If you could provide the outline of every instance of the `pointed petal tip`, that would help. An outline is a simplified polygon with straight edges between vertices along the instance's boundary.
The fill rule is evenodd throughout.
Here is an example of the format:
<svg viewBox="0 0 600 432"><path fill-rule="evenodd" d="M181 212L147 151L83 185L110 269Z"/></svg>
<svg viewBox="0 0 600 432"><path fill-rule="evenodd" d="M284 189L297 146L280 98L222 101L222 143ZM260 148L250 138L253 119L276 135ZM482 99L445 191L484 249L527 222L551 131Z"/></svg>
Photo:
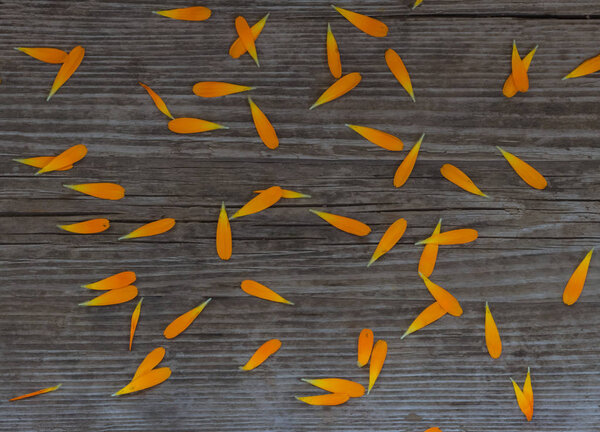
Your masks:
<svg viewBox="0 0 600 432"><path fill-rule="evenodd" d="M401 340L403 339L410 334L408 330L401 336Z"/></svg>

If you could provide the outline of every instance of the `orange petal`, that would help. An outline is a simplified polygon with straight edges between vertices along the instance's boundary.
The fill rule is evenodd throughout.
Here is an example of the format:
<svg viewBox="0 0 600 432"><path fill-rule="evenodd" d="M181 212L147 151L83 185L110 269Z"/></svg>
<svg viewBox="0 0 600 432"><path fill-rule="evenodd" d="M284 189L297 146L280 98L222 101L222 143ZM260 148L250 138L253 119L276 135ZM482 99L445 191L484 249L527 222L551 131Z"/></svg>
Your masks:
<svg viewBox="0 0 600 432"><path fill-rule="evenodd" d="M175 133L184 134L199 133L219 129L228 129L228 127L215 123L200 119L194 118L177 118L169 121L168 126L169 130Z"/></svg>
<svg viewBox="0 0 600 432"><path fill-rule="evenodd" d="M77 69L81 63L83 59L85 51L83 47L77 46L71 50L64 61L56 77L49 94L47 98L47 102L55 94L62 85L66 83L66 82Z"/></svg>
<svg viewBox="0 0 600 432"><path fill-rule="evenodd" d="M241 289L248 294L256 297L274 302L282 303L291 305L295 305L267 287L255 281L251 280L244 280L241 284Z"/></svg>
<svg viewBox="0 0 600 432"><path fill-rule="evenodd" d="M119 200L123 198L125 194L125 189L120 185L113 183L85 183L87 184L67 185L62 185L65 187L97 198L109 200Z"/></svg>
<svg viewBox="0 0 600 432"><path fill-rule="evenodd" d="M444 164L441 168L441 173L445 178L459 187L473 194L485 197L487 198L488 196L480 191L480 190L466 174L458 168L453 165L449 164Z"/></svg>
<svg viewBox="0 0 600 432"><path fill-rule="evenodd" d="M211 297L198 306L179 316L166 327L163 334L164 334L165 338L170 339L174 338L180 334L188 328L211 300Z"/></svg>
<svg viewBox="0 0 600 432"><path fill-rule="evenodd" d="M83 306L103 306L119 304L127 302L133 299L138 295L138 291L137 287L133 285L130 285L125 287L109 290L93 299L78 305Z"/></svg>
<svg viewBox="0 0 600 432"><path fill-rule="evenodd" d="M547 182L545 178L536 170L531 166L511 153L505 151L499 147L497 147L508 162L515 171L527 184L536 189L540 190L546 188Z"/></svg>
<svg viewBox="0 0 600 432"><path fill-rule="evenodd" d="M282 198L289 199L307 198L311 198L311 195L304 194L302 193L284 189L282 189ZM261 193L265 190L255 190L254 193Z"/></svg>
<svg viewBox="0 0 600 432"><path fill-rule="evenodd" d="M168 10L156 11L152 11L155 13L162 16L178 20L191 21L203 21L208 19L211 15L211 10L208 8L200 6L192 6L194 7L180 8Z"/></svg>
<svg viewBox="0 0 600 432"><path fill-rule="evenodd" d="M420 138L410 151L402 162L397 169L394 178L394 186L398 188L404 185L408 179L414 167L424 135L423 133Z"/></svg>
<svg viewBox="0 0 600 432"><path fill-rule="evenodd" d="M17 47L15 49L24 53L36 59L46 63L57 64L63 63L66 59L68 54L64 51L59 49L42 47L43 48L29 47Z"/></svg>
<svg viewBox="0 0 600 432"><path fill-rule="evenodd" d="M503 95L508 98L513 97L518 91L515 84L512 73L511 73L504 83L503 90ZM532 50L524 57L523 62L526 70L528 70L534 55L538 47L537 46Z"/></svg>
<svg viewBox="0 0 600 432"><path fill-rule="evenodd" d="M260 67L258 59L257 54L255 43L255 39L249 26L245 18L241 16L237 16L235 20L235 27L239 37L243 45L255 62L259 68Z"/></svg>
<svg viewBox="0 0 600 432"><path fill-rule="evenodd" d="M429 244L434 243L440 245L448 245L463 244L471 242L478 238L478 232L473 229L457 229L433 235L426 239L416 243L417 244Z"/></svg>
<svg viewBox="0 0 600 432"><path fill-rule="evenodd" d="M411 324L407 330L401 338L402 339L408 335L415 332L436 321L440 318L444 316L446 312L436 301L420 313L417 317Z"/></svg>
<svg viewBox="0 0 600 432"><path fill-rule="evenodd" d="M350 380L337 378L326 378L322 379L303 379L301 380L314 386L329 392L346 394L351 397L355 398L363 396L365 392L364 386L356 382Z"/></svg>
<svg viewBox="0 0 600 432"><path fill-rule="evenodd" d="M333 226L345 232L358 236L366 236L371 232L371 228L367 225L355 219L350 218L338 215L310 209L308 210L320 217Z"/></svg>
<svg viewBox="0 0 600 432"><path fill-rule="evenodd" d="M515 85L518 91L524 92L528 91L529 87L529 82L527 73L527 69L524 64L518 52L515 41L513 41L513 45L511 62L512 68L512 74Z"/></svg>
<svg viewBox="0 0 600 432"><path fill-rule="evenodd" d="M280 340L276 339L271 339L260 346L244 366L242 366L238 369L246 371L253 370L265 361L266 359L279 350L282 344Z"/></svg>
<svg viewBox="0 0 600 432"><path fill-rule="evenodd" d="M342 404L349 400L350 397L346 394L340 393L331 393L327 394L314 396L308 396L300 397L296 396L296 399L310 405L319 406L333 406Z"/></svg>
<svg viewBox="0 0 600 432"><path fill-rule="evenodd" d="M193 91L197 96L207 98L211 98L223 96L242 92L252 90L255 88L251 87L228 83L226 82L215 82L207 81L205 82L200 82L196 83L193 87Z"/></svg>
<svg viewBox="0 0 600 432"><path fill-rule="evenodd" d="M563 302L567 305L572 305L577 301L583 289L586 279L590 262L594 249L592 248L587 254L577 267L571 276L563 292Z"/></svg>
<svg viewBox="0 0 600 432"><path fill-rule="evenodd" d="M256 129L261 139L266 146L271 149L276 149L279 145L279 141L274 128L266 116L252 100L251 98L247 98L251 109L251 112Z"/></svg>
<svg viewBox="0 0 600 432"><path fill-rule="evenodd" d="M531 381L530 368L528 368L526 379L523 386L523 393L527 400L531 408L531 411L533 411L534 404L534 400L532 386Z"/></svg>
<svg viewBox="0 0 600 432"><path fill-rule="evenodd" d="M493 359L496 359L500 357L502 350L502 345L499 333L496 325L490 310L487 302L486 301L485 320L485 339L488 352Z"/></svg>
<svg viewBox="0 0 600 432"><path fill-rule="evenodd" d="M579 77L591 74L596 72L600 70L600 55L593 57L588 59L583 62L571 72L563 78L563 80L571 78Z"/></svg>
<svg viewBox="0 0 600 432"><path fill-rule="evenodd" d="M137 369L132 380L132 381L146 374L155 368L163 359L165 355L165 349L162 347L157 347L148 354L140 364Z"/></svg>
<svg viewBox="0 0 600 432"><path fill-rule="evenodd" d="M102 232L108 229L110 225L109 220L102 218L94 219L72 224L64 225L56 225L60 228L64 230L72 233L81 234L93 234Z"/></svg>
<svg viewBox="0 0 600 432"><path fill-rule="evenodd" d="M155 92L148 86L141 82L137 83L144 88L152 99L155 105L163 114L172 119L174 118L168 109L165 103L159 95Z"/></svg>
<svg viewBox="0 0 600 432"><path fill-rule="evenodd" d="M10 402L14 401L27 398L54 391L60 388L62 384L55 385L57 386L42 389L34 392L23 395L9 399Z"/></svg>
<svg viewBox="0 0 600 432"><path fill-rule="evenodd" d="M152 222L148 223L133 231L126 235L119 238L119 240L128 239L158 235L168 231L175 226L175 219L169 218L165 218Z"/></svg>
<svg viewBox="0 0 600 432"><path fill-rule="evenodd" d="M398 138L392 135L377 129L371 128L369 127L346 124L346 126L350 128L363 137L372 143L377 145L385 149L393 151L398 151L403 150L404 145L402 141Z"/></svg>
<svg viewBox="0 0 600 432"><path fill-rule="evenodd" d="M325 91L309 109L313 109L321 105L332 101L342 96L351 90L359 84L362 78L359 72L352 72L340 78Z"/></svg>
<svg viewBox="0 0 600 432"><path fill-rule="evenodd" d="M414 92L408 72L403 62L398 54L392 49L388 49L385 53L385 59L389 69L398 81L407 92L410 96L414 103L415 101Z"/></svg>
<svg viewBox="0 0 600 432"><path fill-rule="evenodd" d="M125 287L125 286L130 285L136 280L136 274L132 271L125 271L113 275L96 282L89 284L81 286L88 289L97 290L108 290Z"/></svg>
<svg viewBox="0 0 600 432"><path fill-rule="evenodd" d="M419 274L426 286L429 291L432 295L436 301L445 311L451 315L456 316L460 316L464 313L459 303L456 298L445 289L429 280L427 277L422 274Z"/></svg>
<svg viewBox="0 0 600 432"><path fill-rule="evenodd" d="M236 212L230 219L235 219L235 218L257 213L272 206L280 200L282 196L282 189L278 186L272 186L257 195Z"/></svg>
<svg viewBox="0 0 600 432"><path fill-rule="evenodd" d="M138 378L133 380L126 386L111 396L116 396L135 392L143 390L148 388L153 387L165 381L170 377L171 373L171 369L167 367L162 368L154 369Z"/></svg>
<svg viewBox="0 0 600 432"><path fill-rule="evenodd" d="M382 237L367 266L368 267L379 258L385 254L392 249L401 238L406 230L407 224L406 219L400 218L390 225Z"/></svg>
<svg viewBox="0 0 600 432"><path fill-rule="evenodd" d="M331 30L330 24L328 22L326 42L327 59L329 68L331 73L333 77L337 79L341 77L342 72L342 68L339 50L337 42Z"/></svg>
<svg viewBox="0 0 600 432"><path fill-rule="evenodd" d="M12 160L29 166L38 168L42 168L51 162L55 157L51 156L40 156L42 157L37 157L21 159L14 159ZM65 171L73 168L73 164L71 164L64 167L56 169L58 171Z"/></svg>
<svg viewBox="0 0 600 432"><path fill-rule="evenodd" d="M224 203L223 201L221 208L219 216L217 225L216 238L216 246L217 252L219 256L222 260L229 260L232 254L232 237L230 224L227 215Z"/></svg>
<svg viewBox="0 0 600 432"><path fill-rule="evenodd" d="M427 277L430 277L433 272L436 263L439 246L437 243L430 243L426 244L421 255L418 267L418 272L423 274ZM432 236L438 235L440 232L442 219L440 219L437 225L432 234Z"/></svg>
<svg viewBox="0 0 600 432"><path fill-rule="evenodd" d="M369 376L369 384L367 394L369 394L375 383L381 371L386 357L387 351L387 343L383 340L378 340L374 346L371 354Z"/></svg>
<svg viewBox="0 0 600 432"><path fill-rule="evenodd" d="M35 175L38 175L47 172L59 170L67 166L72 165L80 160L87 154L87 150L86 146L82 144L79 144L71 147L52 159L49 163L41 168Z"/></svg>
<svg viewBox="0 0 600 432"><path fill-rule="evenodd" d="M374 18L344 9L332 5L332 7L357 28L367 34L376 37L385 37L388 32L388 27L382 22Z"/></svg>
<svg viewBox="0 0 600 432"><path fill-rule="evenodd" d="M533 408L530 406L528 401L522 391L513 379L511 377L511 383L512 381L514 391L517 399L518 405L521 410L526 417L528 421L531 421L533 412Z"/></svg>
<svg viewBox="0 0 600 432"><path fill-rule="evenodd" d="M412 9L414 9L420 5L423 1L424 0L415 0L414 4L413 5ZM436 428L431 428L427 431L424 432L434 432L435 429L438 429Z"/></svg>
<svg viewBox="0 0 600 432"><path fill-rule="evenodd" d="M238 58L242 55L247 51L245 47L239 38L234 41L234 42L231 46L229 51L229 55L233 58ZM259 21L251 27L251 31L253 39L256 40L262 31L264 27L269 16L269 14L267 14Z"/></svg>
<svg viewBox="0 0 600 432"><path fill-rule="evenodd" d="M141 298L137 305L132 314L131 321L130 330L129 351L131 351L132 345L133 340L136 328L138 323L141 310L141 306L143 299L144 298Z"/></svg>
<svg viewBox="0 0 600 432"><path fill-rule="evenodd" d="M372 330L368 329L363 329L359 335L358 342L358 353L357 366L361 367L365 366L369 361L371 354L373 346L374 340L374 335Z"/></svg>

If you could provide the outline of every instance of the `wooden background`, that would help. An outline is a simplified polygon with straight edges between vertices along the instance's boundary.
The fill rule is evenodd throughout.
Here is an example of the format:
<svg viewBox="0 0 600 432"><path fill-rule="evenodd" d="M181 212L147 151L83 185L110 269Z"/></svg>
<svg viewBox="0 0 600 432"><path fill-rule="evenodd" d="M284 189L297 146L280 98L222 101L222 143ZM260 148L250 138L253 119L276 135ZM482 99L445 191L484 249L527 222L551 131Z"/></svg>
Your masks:
<svg viewBox="0 0 600 432"><path fill-rule="evenodd" d="M0 21L0 171L2 178L0 201L0 429L8 431L421 431L436 425L445 432L544 431L600 431L600 321L598 291L600 268L594 256L583 295L574 307L563 306L561 295L567 279L588 250L599 243L599 76L561 82L561 78L584 59L598 54L600 3L596 0L427 0L413 12L407 0L344 0L338 5L380 18L390 27L389 36L380 40L361 33L321 0L206 0L214 15L206 22L181 22L153 15L152 10L195 5L193 1L63 1L3 0ZM473 227L481 233L475 244L442 248L433 279L456 295L466 312L460 318L447 317L401 341L407 326L432 299L415 272L421 250L413 243L428 236L441 216L444 228ZM388 360L371 395L334 408L309 407L293 397L320 393L298 379L308 377L344 377L368 384L368 370L355 367L356 337L365 326L389 342ZM235 252L229 263L218 260L213 243L220 201L232 212L252 197L252 190L276 184L313 195L309 200L284 200L270 210L232 222ZM132 353L127 350L130 316L136 302L106 308L81 308L77 304L95 296L79 286L123 270L135 270L144 304ZM190 91L195 81L216 80L258 86L251 95L275 125L282 145L270 151L257 138L244 94L201 100ZM402 189L392 187L393 173L407 152L389 152L368 143L343 124L370 124L400 136L408 150L423 132L427 133L412 177ZM364 81L347 96L309 112L308 108L332 81L326 64L324 35L330 21L342 54L344 72L360 71ZM69 50L81 43L87 54L78 71L49 103L44 100L59 67L38 62L11 48L19 46L51 46ZM173 377L158 387L123 398L109 396L127 383L146 353L162 345ZM166 120L136 81L144 81L160 94L176 116L194 116L223 123L231 129L186 136L169 133ZM34 177L34 169L12 162L12 158L55 154L76 143L86 143L90 154L72 170ZM233 19L241 13L252 24L270 11L270 18L257 43L261 69L246 55L236 61L226 54L235 34ZM508 101L500 92L509 71L512 39L516 39L522 54L540 44L530 70L531 90ZM545 191L532 190L518 178L494 147L500 145L538 168L550 182ZM125 199L115 202L93 199L60 187L64 183L116 181L128 189ZM362 239L338 231L308 212L308 208L326 209L365 221L374 231ZM408 220L408 230L396 248L369 269L365 266L383 231L400 216ZM172 319L210 297L214 300L192 326L176 340L166 341L161 332ZM160 216L177 219L175 230L158 237L118 243L117 237ZM528 365L532 370L535 405L534 421L527 423L517 406L509 377L523 383ZM489 301L505 345L501 359L492 360L486 352L483 333L484 301ZM388 70L382 54L392 47L403 57L413 81L417 103L413 103ZM439 167L448 161L466 171L491 200L468 194L440 177ZM245 296L238 286L243 278L257 279L297 304L294 308ZM283 340L283 348L256 371L242 374L237 368L269 337ZM97 217L109 217L112 227L103 234L83 237L62 232L55 226ZM64 387L52 394L10 404L8 398L62 382Z"/></svg>

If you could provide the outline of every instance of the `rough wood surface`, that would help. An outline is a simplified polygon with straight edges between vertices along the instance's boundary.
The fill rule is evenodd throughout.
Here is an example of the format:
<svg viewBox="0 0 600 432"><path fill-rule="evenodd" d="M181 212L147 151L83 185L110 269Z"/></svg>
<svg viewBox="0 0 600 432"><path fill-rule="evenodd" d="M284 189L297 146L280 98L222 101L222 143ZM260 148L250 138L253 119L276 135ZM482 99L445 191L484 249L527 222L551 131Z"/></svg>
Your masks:
<svg viewBox="0 0 600 432"><path fill-rule="evenodd" d="M358 31L321 0L205 1L214 14L206 23L179 22L154 15L150 11L193 4L143 1L2 1L0 84L0 243L0 431L421 431L436 425L444 431L600 431L600 321L598 293L600 271L594 256L585 290L575 307L561 304L562 289L575 266L598 240L600 170L598 75L564 82L560 79L584 59L598 54L600 3L595 0L561 1L491 1L426 0L413 12L405 0L344 1L338 5L379 17L391 27L388 38L374 39ZM474 227L481 237L471 245L442 248L433 279L456 294L466 312L461 318L447 317L401 341L400 335L431 299L415 271L421 250L414 242L427 236L441 216L445 228ZM388 341L390 352L372 395L332 408L308 407L292 397L319 393L298 378L337 376L368 383L368 370L355 367L355 340L364 326ZM275 184L313 195L311 199L283 201L270 210L233 222L234 254L230 262L219 261L213 244L220 201L234 211L252 196L251 191ZM129 319L136 302L105 308L81 308L76 305L94 296L79 286L123 270L135 270L144 303L133 352L127 352ZM269 115L281 139L281 148L270 152L257 138L244 94L204 101L191 93L193 83L204 80L221 80L256 86L252 98ZM413 175L402 189L392 187L393 172L407 152L389 152L373 146L345 127L345 123L371 125L398 135L409 149L423 131L427 134ZM17 46L53 46L68 50L79 43L87 49L81 68L49 103L44 100L57 69L11 49ZM330 21L341 50L344 72L361 71L364 82L343 98L309 112L309 106L332 81L325 60L325 29ZM129 380L145 353L164 345L173 376L161 386L129 397L109 397ZM137 80L159 92L175 115L198 117L227 124L231 129L190 136L173 135ZM90 154L72 170L35 177L32 169L12 162L12 158L54 154L75 143L86 143ZM247 55L235 61L226 54L234 35L233 19L242 13L252 24L269 11L271 15L258 43L260 70ZM501 94L514 38L523 53L540 44L530 70L531 90L508 101ZM550 180L548 190L535 191L520 181L494 147L498 144L536 166ZM126 199L116 202L99 201L62 188L63 183L114 181L127 187ZM365 221L374 231L363 239L336 230L308 212L308 208L327 209ZM401 216L408 220L408 230L398 246L369 269L365 266L385 227ZM175 230L156 238L118 243L117 238L139 224L165 216L177 219ZM402 56L413 79L417 103L412 103L387 69L382 54L391 46ZM170 320L209 297L214 299L191 328L175 340L166 341L161 333ZM534 421L527 423L517 407L509 376L523 383L528 365L532 369L535 398ZM447 161L464 169L491 199L470 196L442 178L438 168ZM489 301L505 345L501 359L493 361L484 349L484 301ZM92 237L60 233L56 224L106 216L113 223L109 231ZM257 279L297 304L292 308L248 297L238 287L245 278ZM244 374L237 369L263 340L277 337L284 347L258 370ZM7 398L62 382L59 392L11 404Z"/></svg>

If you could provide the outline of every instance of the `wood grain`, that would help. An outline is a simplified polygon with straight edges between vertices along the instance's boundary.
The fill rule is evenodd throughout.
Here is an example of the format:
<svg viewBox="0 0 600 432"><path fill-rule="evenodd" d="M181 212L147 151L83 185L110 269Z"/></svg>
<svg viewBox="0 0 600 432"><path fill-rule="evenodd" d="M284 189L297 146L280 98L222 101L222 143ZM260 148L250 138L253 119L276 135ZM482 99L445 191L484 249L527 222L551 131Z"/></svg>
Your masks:
<svg viewBox="0 0 600 432"><path fill-rule="evenodd" d="M561 81L580 61L598 54L600 4L596 1L487 1L427 0L413 12L410 1L346 1L338 5L377 17L390 26L389 37L377 40L358 31L321 0L201 2L214 11L206 23L177 22L150 13L154 10L189 5L147 1L7 1L2 2L0 84L0 361L0 430L15 431L242 431L421 431L436 425L445 432L558 431L597 432L600 421L600 326L598 292L600 273L593 257L586 285L578 304L567 308L561 301L563 287L583 255L599 242L600 201L598 76ZM474 244L442 248L432 279L459 298L466 313L460 318L446 317L400 342L400 337L416 315L432 301L416 272L421 249L413 243L428 236L441 216L444 228L473 227L481 234ZM331 376L368 382L368 370L355 367L356 338L364 326L389 342L388 358L372 394L339 407L321 408L302 405L293 396L320 393L298 379ZM309 200L285 200L265 212L233 221L234 253L229 263L218 260L213 239L221 200L233 212L252 197L252 191L276 184L313 195ZM135 270L144 302L132 353L127 351L130 317L136 302L105 308L77 307L95 294L78 286L123 270ZM258 87L250 94L276 127L281 147L271 152L258 139L244 94L204 100L191 93L193 83L213 79ZM427 133L413 174L402 189L392 187L393 172L407 152L389 152L372 145L344 126L345 122L381 128L402 138L407 151L423 132ZM308 108L332 81L325 58L326 22L330 22L340 47L344 72L359 71L364 77L360 85L345 97L309 112ZM81 67L49 103L44 100L58 69L11 49L18 46L52 46L67 50L80 43L87 51ZM108 396L128 382L145 353L164 345L173 376L159 387L119 399ZM174 135L137 81L143 81L160 94L175 116L195 116L228 125L230 129L189 136ZM72 170L34 177L34 170L10 159L55 154L75 143L86 143L90 154ZM270 11L269 20L257 43L261 69L247 56L233 60L226 53L235 36L233 20L240 13L253 23ZM509 72L512 39L523 53L540 44L530 69L531 91L507 101L500 91ZM532 190L519 179L495 149L498 144L540 169L550 183L545 191ZM63 188L61 184L110 180L126 187L128 195L119 202L100 201ZM361 239L335 230L307 209L325 209L362 220L373 228L373 234ZM383 231L400 216L408 221L407 233L396 247L367 270L366 265ZM535 405L534 420L528 424L517 406L508 377L523 383L528 365L532 370ZM214 299L187 332L169 342L161 334L169 321L209 297ZM178 220L172 232L153 238L118 242L117 238L140 224L165 216ZM388 70L382 54L391 47L401 55L411 75L417 103L413 103ZM505 347L500 360L492 360L484 349L484 301L489 301ZM470 195L443 179L438 169L446 162L462 168L491 199ZM247 297L238 286L246 278L259 280L296 304L294 308ZM101 235L79 236L60 232L55 225L106 216L112 227ZM263 341L280 338L284 347L253 373L237 371ZM64 387L54 393L10 404L8 398L62 382Z"/></svg>

